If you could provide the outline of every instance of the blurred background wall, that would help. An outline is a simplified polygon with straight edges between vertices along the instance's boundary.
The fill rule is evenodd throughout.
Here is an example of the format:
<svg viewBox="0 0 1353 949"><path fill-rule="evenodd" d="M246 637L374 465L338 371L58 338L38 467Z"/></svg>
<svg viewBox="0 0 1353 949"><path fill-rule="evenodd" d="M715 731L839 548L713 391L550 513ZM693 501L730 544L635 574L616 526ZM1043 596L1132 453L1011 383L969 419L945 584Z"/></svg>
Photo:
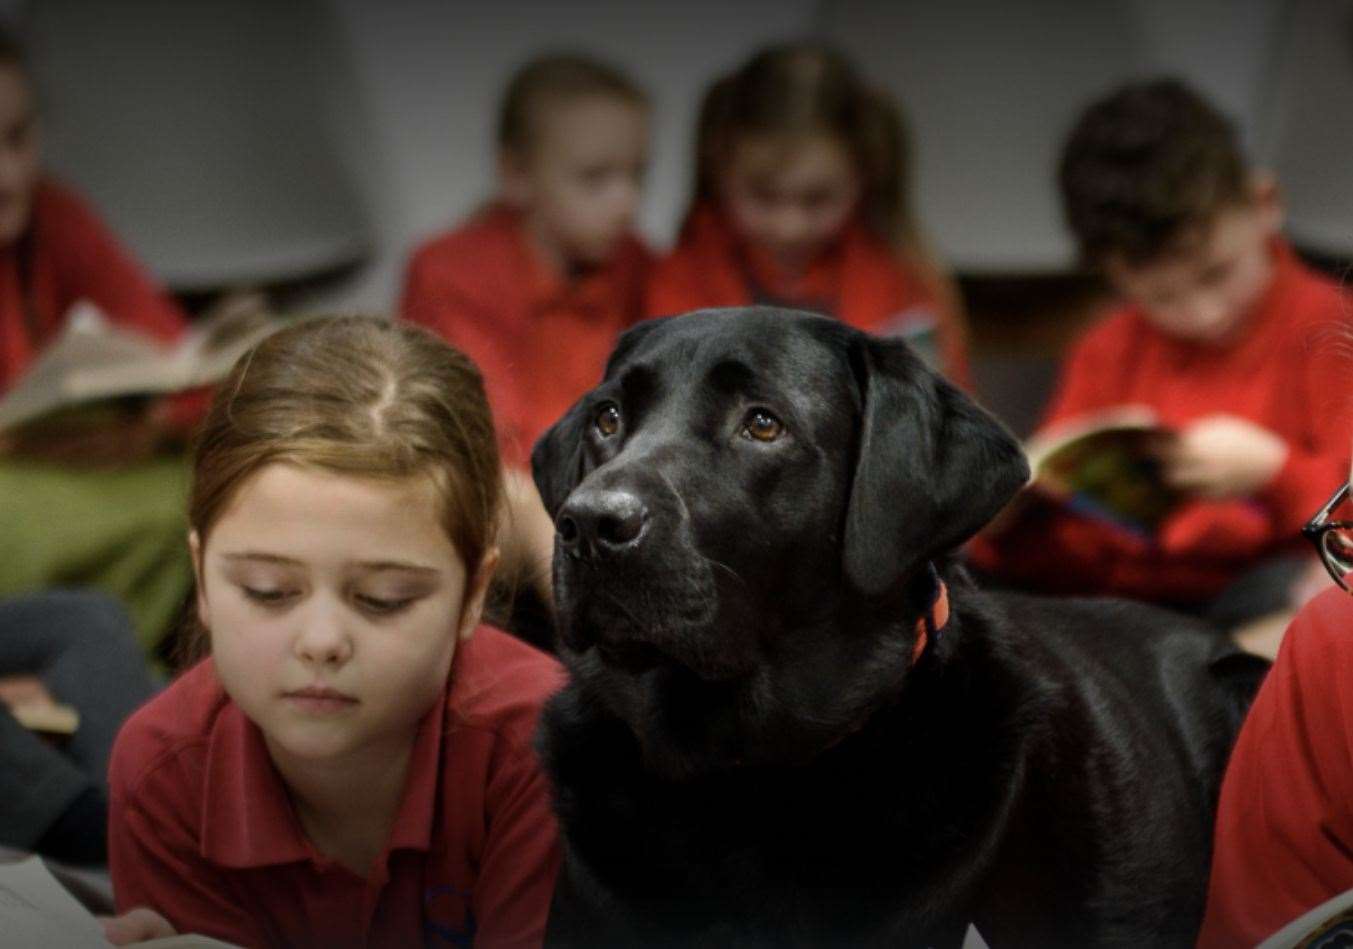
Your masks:
<svg viewBox="0 0 1353 949"><path fill-rule="evenodd" d="M492 133L499 94L511 70L544 49L579 48L612 59L647 86L654 103L651 175L640 227L660 249L672 239L688 194L692 126L701 91L713 78L768 42L816 34L838 43L903 103L915 144L915 185L921 221L962 280L973 318L983 389L1023 391L1016 427L1037 411L1046 377L1085 297L1062 229L1053 186L1055 157L1073 116L1093 97L1127 79L1172 72L1194 82L1237 120L1257 161L1276 167L1291 198L1290 230L1304 250L1337 261L1353 258L1353 41L1353 0L740 0L579 0L562 4L537 0L2 0L0 10L25 26L47 114L50 164L88 191L128 242L174 289L191 294L242 284L272 285L286 306L389 311L395 306L404 259L419 239L453 224L490 194L493 171Z"/></svg>

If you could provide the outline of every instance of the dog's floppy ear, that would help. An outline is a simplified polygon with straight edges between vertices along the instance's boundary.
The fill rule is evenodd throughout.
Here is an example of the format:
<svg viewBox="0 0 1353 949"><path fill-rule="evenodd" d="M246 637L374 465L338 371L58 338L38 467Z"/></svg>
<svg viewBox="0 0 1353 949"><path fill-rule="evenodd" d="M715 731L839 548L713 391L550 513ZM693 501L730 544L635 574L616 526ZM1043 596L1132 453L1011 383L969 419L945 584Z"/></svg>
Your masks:
<svg viewBox="0 0 1353 949"><path fill-rule="evenodd" d="M584 476L584 461L583 446L585 425L587 421L583 399L576 403L537 440L530 455L533 478L544 505L551 518L555 518L568 496Z"/></svg>
<svg viewBox="0 0 1353 949"><path fill-rule="evenodd" d="M860 335L852 344L852 365L863 396L857 459L845 523L843 557L846 580L862 593L872 596L886 595L922 563L965 542L993 517L1026 483L1029 469L1019 444L1002 424L941 377L929 370L904 342Z"/></svg>

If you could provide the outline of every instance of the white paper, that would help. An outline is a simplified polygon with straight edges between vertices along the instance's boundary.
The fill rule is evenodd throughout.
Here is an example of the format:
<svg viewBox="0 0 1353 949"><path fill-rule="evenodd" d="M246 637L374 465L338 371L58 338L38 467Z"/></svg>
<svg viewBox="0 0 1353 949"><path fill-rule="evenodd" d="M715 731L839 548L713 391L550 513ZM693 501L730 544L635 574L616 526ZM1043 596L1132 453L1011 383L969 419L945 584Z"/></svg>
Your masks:
<svg viewBox="0 0 1353 949"><path fill-rule="evenodd" d="M0 865L0 946L59 946L63 949L107 949L108 945L98 921L53 877L39 857L30 857L20 862Z"/></svg>

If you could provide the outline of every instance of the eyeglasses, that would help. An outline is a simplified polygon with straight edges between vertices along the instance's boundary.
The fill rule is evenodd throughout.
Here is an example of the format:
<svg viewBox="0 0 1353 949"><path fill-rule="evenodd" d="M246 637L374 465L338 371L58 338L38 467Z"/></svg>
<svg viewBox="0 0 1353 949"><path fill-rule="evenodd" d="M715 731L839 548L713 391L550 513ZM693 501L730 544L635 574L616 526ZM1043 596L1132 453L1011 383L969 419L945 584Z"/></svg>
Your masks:
<svg viewBox="0 0 1353 949"><path fill-rule="evenodd" d="M1347 577L1353 570L1353 522L1330 520L1331 513L1350 497L1350 485L1346 481L1314 517L1302 529L1302 534L1314 544L1326 569L1338 585L1347 592L1351 592Z"/></svg>

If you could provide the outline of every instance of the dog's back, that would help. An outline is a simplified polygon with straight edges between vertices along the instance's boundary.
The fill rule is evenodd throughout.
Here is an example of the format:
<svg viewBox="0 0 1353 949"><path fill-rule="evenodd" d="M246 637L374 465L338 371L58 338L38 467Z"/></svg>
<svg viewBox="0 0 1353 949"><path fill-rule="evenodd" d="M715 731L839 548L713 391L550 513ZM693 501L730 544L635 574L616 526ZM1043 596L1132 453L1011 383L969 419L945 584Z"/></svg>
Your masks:
<svg viewBox="0 0 1353 949"><path fill-rule="evenodd" d="M1031 838L1013 821L1010 839L992 873L978 918L980 930L999 943L1003 933L1055 926L1047 942L1107 944L1191 944L1202 915L1215 807L1226 760L1245 711L1268 663L1243 653L1210 626L1171 612L1125 601L1002 596L987 597L986 635L1000 644L1005 660L1032 684L1047 721L1029 728L1027 795L1023 804L1042 830ZM1077 894L1083 906L1072 915L1047 912L1054 894ZM1049 888L1041 901L1030 890L1041 884Z"/></svg>

